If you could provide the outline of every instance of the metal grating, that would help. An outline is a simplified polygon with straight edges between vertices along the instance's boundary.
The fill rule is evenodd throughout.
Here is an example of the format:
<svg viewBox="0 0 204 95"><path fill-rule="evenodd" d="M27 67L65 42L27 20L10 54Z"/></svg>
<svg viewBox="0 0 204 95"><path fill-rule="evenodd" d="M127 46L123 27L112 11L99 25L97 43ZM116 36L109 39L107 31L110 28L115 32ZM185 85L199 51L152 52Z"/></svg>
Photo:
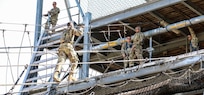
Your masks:
<svg viewBox="0 0 204 95"><path fill-rule="evenodd" d="M81 0L81 6L84 11L85 12L89 12L93 13L92 16L93 21L95 19L96 19L110 15L118 12L122 12L123 11L139 5L143 4L147 2L146 0ZM86 7L87 6L89 7Z"/></svg>

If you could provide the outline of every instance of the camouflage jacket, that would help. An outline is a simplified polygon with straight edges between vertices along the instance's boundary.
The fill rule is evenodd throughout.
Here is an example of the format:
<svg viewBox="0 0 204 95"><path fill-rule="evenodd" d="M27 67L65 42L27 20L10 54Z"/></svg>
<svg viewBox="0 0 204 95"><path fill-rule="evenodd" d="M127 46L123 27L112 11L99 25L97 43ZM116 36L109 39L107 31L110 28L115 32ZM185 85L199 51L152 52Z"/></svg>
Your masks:
<svg viewBox="0 0 204 95"><path fill-rule="evenodd" d="M79 29L72 28L70 29L66 29L63 33L61 38L60 43L72 43L73 45L75 35L78 36L84 35L83 34L83 28Z"/></svg>
<svg viewBox="0 0 204 95"><path fill-rule="evenodd" d="M143 43L144 38L144 34L141 32L137 33L135 33L133 39L133 43L134 47L136 45L142 45Z"/></svg>
<svg viewBox="0 0 204 95"><path fill-rule="evenodd" d="M127 54L128 56L130 52L133 44L132 43L124 42L121 47L121 52L122 54L127 56Z"/></svg>
<svg viewBox="0 0 204 95"><path fill-rule="evenodd" d="M49 12L51 16L51 20L57 20L58 18L58 14L60 13L60 9L57 7L56 8L52 8Z"/></svg>

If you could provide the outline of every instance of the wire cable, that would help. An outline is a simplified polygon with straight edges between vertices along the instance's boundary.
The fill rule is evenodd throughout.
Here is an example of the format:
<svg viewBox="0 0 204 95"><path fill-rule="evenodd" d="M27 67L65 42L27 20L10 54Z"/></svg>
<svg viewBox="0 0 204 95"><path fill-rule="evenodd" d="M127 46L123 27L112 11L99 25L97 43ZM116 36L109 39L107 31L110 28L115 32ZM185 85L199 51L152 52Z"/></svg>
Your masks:
<svg viewBox="0 0 204 95"><path fill-rule="evenodd" d="M32 57L33 48L31 44L31 42L30 35L28 34L30 34L28 30L27 32L29 43L30 46L28 47L31 47L31 55Z"/></svg>
<svg viewBox="0 0 204 95"><path fill-rule="evenodd" d="M14 78L12 68L9 55L10 54L6 53L7 54L8 62L10 66L10 69L13 82L14 84ZM2 33L3 33L3 38L4 46L6 47L6 41L5 40L4 29ZM7 49L4 50L7 52L8 52Z"/></svg>
<svg viewBox="0 0 204 95"><path fill-rule="evenodd" d="M6 77L5 83L7 84L8 72L9 64L8 57L7 59L6 70L6 74L5 79ZM7 92L7 87L5 87L5 88ZM9 52L9 49L8 50Z"/></svg>
<svg viewBox="0 0 204 95"><path fill-rule="evenodd" d="M21 40L20 47L22 47L23 42L25 33L26 31L27 24L25 24L24 32ZM20 58L21 48L19 48L18 57L17 61L17 65L19 65ZM18 75L19 71L19 67L17 67L17 78L19 74Z"/></svg>
<svg viewBox="0 0 204 95"><path fill-rule="evenodd" d="M12 92L15 87L19 81L23 74L27 68L27 66L25 66L24 70L22 72L15 83L9 91L9 93Z"/></svg>

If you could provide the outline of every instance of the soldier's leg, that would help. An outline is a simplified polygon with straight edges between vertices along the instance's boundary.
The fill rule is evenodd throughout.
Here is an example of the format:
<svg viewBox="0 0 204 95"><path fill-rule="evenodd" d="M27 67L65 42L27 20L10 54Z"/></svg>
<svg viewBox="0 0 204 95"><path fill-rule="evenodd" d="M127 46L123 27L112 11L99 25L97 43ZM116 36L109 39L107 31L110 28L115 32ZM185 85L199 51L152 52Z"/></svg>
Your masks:
<svg viewBox="0 0 204 95"><path fill-rule="evenodd" d="M49 29L49 22L47 20L45 24L45 29Z"/></svg>
<svg viewBox="0 0 204 95"><path fill-rule="evenodd" d="M58 60L58 61L55 68L54 76L53 77L54 81L59 82L60 82L59 76L61 72L62 66L65 62L66 60L66 55L63 51L59 51L58 57L59 55Z"/></svg>
<svg viewBox="0 0 204 95"><path fill-rule="evenodd" d="M130 60L134 60L135 58L135 48L134 50L130 52L129 60L130 58ZM134 65L134 61L129 61L129 67L135 66Z"/></svg>
<svg viewBox="0 0 204 95"><path fill-rule="evenodd" d="M55 20L53 20L51 24L52 24L52 28L56 26L57 21ZM56 32L55 31L55 30L56 29L52 30L52 33Z"/></svg>
<svg viewBox="0 0 204 95"><path fill-rule="evenodd" d="M144 59L143 57L143 53L141 45L137 50L136 48L136 55L137 59L141 59L139 60ZM138 62L141 64L144 62L140 61Z"/></svg>
<svg viewBox="0 0 204 95"><path fill-rule="evenodd" d="M129 59L127 55L126 57L124 57L125 62L123 62L124 66L124 69L128 67L128 63L130 62L126 61Z"/></svg>
<svg viewBox="0 0 204 95"><path fill-rule="evenodd" d="M198 49L197 47L192 47L192 52L195 51L199 50Z"/></svg>
<svg viewBox="0 0 204 95"><path fill-rule="evenodd" d="M71 64L71 69L68 77L68 81L76 81L77 79L73 77L75 71L77 67L79 59L78 58L77 54L74 49L72 45L70 43L69 47L69 51L68 56L70 60Z"/></svg>

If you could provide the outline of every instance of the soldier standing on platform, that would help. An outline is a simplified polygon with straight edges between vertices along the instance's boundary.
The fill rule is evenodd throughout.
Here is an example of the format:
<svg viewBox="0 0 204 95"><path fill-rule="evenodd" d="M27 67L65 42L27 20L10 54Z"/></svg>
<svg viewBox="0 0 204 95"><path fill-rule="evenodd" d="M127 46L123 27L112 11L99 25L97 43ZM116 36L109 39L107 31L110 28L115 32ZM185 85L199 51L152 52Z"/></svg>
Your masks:
<svg viewBox="0 0 204 95"><path fill-rule="evenodd" d="M133 45L131 41L131 37L129 36L127 36L125 41L122 45L121 48L121 52L124 60L125 60L124 64L124 68L129 67L130 67L129 61L126 61L130 59L129 58L132 46Z"/></svg>
<svg viewBox="0 0 204 95"><path fill-rule="evenodd" d="M199 50L198 49L198 39L195 34L192 28L190 27L188 27L190 33L191 34L187 36L189 41L190 41L190 47L189 45L190 51L190 52L195 51Z"/></svg>
<svg viewBox="0 0 204 95"><path fill-rule="evenodd" d="M45 29L49 29L49 27L48 23L51 23L52 27L52 28L56 26L58 19L58 15L60 12L60 10L57 6L56 8L57 3L55 2L53 2L53 7L50 11L49 10L47 14L44 14L44 16L49 16L50 14L51 17L49 22L47 21L45 25ZM53 34L55 31L56 30L52 30Z"/></svg>
<svg viewBox="0 0 204 95"><path fill-rule="evenodd" d="M139 26L135 27L135 30L136 34L135 32L133 39L133 44L130 54L130 59L133 60L134 60L136 56L138 60L139 59L143 59L143 54L142 47L144 38L144 34L141 32L141 28L142 27ZM133 66L134 66L134 61L130 61L130 65ZM139 63L142 64L141 60Z"/></svg>
<svg viewBox="0 0 204 95"><path fill-rule="evenodd" d="M68 57L71 63L71 71L69 72L68 81L76 81L76 78L73 77L74 71L76 70L78 63L79 60L76 52L75 51L73 46L75 34L76 36L80 36L83 35L83 26L80 26L79 29L75 29L73 23L74 22L69 22L68 24L67 22L67 27L68 27L66 31L65 30L60 40L60 42L58 57L58 62L56 66L53 79L57 82L60 82L59 76L61 71L62 66L65 62Z"/></svg>

